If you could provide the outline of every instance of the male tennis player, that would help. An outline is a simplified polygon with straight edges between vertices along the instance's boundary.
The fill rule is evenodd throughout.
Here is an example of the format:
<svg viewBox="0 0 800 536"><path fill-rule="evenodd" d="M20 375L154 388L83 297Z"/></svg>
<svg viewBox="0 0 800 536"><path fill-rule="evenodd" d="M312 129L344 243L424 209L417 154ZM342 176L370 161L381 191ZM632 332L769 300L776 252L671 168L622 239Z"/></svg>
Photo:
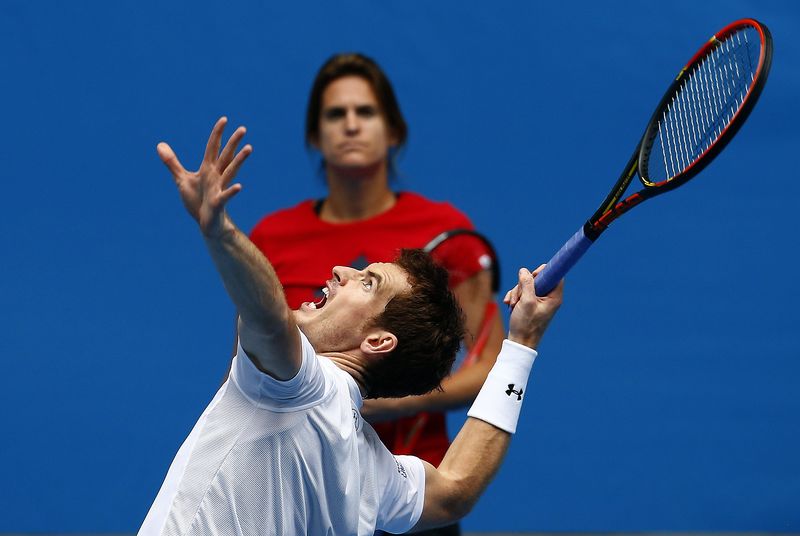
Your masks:
<svg viewBox="0 0 800 536"><path fill-rule="evenodd" d="M168 145L159 143L158 152L174 178L185 207L199 225L212 258L239 313L239 346L230 374L177 453L139 534L345 534L372 535L376 528L395 533L452 523L468 512L499 467L516 425L537 344L561 301L561 285L546 298L535 297L532 273L520 269L519 284L504 299L512 308L509 337L470 411L470 416L438 468L411 456L392 456L358 412L364 397L418 394L435 388L450 369L463 329L458 308L446 285L447 274L420 251L404 251L396 263L376 263L363 270L335 267L325 290L326 298L290 311L271 265L227 216L224 206L242 187L231 182L252 149L248 144L236 153L245 130L238 128L220 153L225 118L219 119L212 131L199 171L187 172Z"/></svg>

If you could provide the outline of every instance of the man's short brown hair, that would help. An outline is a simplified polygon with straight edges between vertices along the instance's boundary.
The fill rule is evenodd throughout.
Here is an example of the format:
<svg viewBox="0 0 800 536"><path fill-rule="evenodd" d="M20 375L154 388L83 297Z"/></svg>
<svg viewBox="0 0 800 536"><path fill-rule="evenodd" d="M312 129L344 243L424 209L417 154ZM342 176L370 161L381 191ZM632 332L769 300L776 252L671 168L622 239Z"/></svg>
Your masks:
<svg viewBox="0 0 800 536"><path fill-rule="evenodd" d="M403 249L395 263L407 273L411 290L392 298L383 311L372 320L371 324L392 332L398 339L397 347L388 355L372 363L367 376L368 396L373 398L382 397L398 397L424 394L440 387L441 382L449 373L464 334L463 314L453 294L448 287L448 275L445 269L435 263L427 253L418 249Z"/></svg>

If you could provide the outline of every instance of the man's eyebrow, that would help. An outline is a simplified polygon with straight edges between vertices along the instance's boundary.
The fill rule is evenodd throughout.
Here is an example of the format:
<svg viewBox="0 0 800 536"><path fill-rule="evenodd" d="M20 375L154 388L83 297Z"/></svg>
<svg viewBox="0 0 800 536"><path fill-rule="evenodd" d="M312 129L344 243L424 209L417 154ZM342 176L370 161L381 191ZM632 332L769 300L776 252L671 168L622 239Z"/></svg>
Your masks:
<svg viewBox="0 0 800 536"><path fill-rule="evenodd" d="M383 281L383 277L378 273L374 272L371 270L366 270L366 275L371 278L373 278L376 280L377 286L381 285Z"/></svg>

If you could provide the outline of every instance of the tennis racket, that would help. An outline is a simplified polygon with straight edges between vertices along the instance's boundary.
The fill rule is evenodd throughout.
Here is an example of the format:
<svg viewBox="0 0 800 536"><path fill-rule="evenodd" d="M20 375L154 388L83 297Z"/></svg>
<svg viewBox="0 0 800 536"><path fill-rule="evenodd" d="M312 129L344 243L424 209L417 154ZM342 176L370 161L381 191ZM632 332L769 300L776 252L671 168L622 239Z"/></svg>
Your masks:
<svg viewBox="0 0 800 536"><path fill-rule="evenodd" d="M656 108L639 143L619 179L594 215L568 240L537 276L535 285L537 295L544 296L550 292L613 221L643 201L683 185L709 164L734 136L746 119L757 101L766 82L772 59L772 38L766 26L753 19L742 19L730 24L717 33L696 53L679 73ZM644 188L619 201L637 173Z"/></svg>

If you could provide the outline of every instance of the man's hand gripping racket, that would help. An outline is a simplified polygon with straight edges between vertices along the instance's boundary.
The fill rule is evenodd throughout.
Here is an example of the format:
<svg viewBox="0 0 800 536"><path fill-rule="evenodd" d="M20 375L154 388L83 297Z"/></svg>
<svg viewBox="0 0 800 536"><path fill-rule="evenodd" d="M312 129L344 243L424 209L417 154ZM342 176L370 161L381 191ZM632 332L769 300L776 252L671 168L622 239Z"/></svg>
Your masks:
<svg viewBox="0 0 800 536"><path fill-rule="evenodd" d="M548 293L542 297L535 289L535 284L539 279L534 279L546 266L542 265L532 273L525 268L521 268L518 273L518 284L506 293L503 301L512 310L509 322L509 340L536 349L549 323L562 301L563 287L563 281L559 282L557 286Z"/></svg>

